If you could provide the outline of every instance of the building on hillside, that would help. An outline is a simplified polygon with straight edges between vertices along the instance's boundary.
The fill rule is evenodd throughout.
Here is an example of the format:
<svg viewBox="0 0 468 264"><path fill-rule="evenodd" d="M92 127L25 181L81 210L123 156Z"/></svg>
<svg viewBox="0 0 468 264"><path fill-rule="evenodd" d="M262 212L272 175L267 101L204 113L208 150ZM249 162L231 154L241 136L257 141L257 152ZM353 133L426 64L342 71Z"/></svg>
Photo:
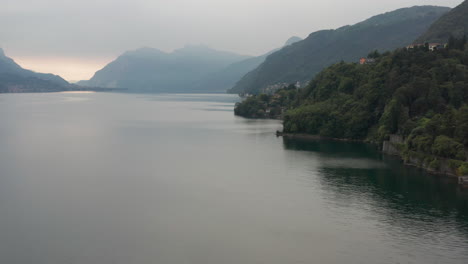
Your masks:
<svg viewBox="0 0 468 264"><path fill-rule="evenodd" d="M365 57L361 58L359 61L359 64L363 65L366 64L373 64L377 61L375 59L371 58L363 58Z"/></svg>
<svg viewBox="0 0 468 264"><path fill-rule="evenodd" d="M417 47L422 47L425 45L423 44L411 44L406 47L408 50L410 49L419 48Z"/></svg>
<svg viewBox="0 0 468 264"><path fill-rule="evenodd" d="M415 44L408 45L406 48L409 50L410 49L418 48L421 47L425 47L427 44L427 46L430 51L434 51L444 49L447 47L447 44L437 43L429 43L423 44L419 43L415 43Z"/></svg>
<svg viewBox="0 0 468 264"><path fill-rule="evenodd" d="M432 51L444 49L446 48L447 44L435 43L430 43L429 46L429 50Z"/></svg>
<svg viewBox="0 0 468 264"><path fill-rule="evenodd" d="M271 95L273 94L278 90L288 87L288 84L286 83L279 83L275 84L269 85L261 90L261 92L267 94Z"/></svg>

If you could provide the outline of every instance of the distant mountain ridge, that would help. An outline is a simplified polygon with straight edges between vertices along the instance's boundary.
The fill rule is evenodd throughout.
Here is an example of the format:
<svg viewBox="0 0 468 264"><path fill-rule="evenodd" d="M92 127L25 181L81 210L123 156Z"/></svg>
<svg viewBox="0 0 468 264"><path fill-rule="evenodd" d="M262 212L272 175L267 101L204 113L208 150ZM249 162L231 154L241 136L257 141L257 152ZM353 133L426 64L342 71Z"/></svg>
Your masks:
<svg viewBox="0 0 468 264"><path fill-rule="evenodd" d="M8 74L17 75L23 77L32 77L53 82L60 85L66 85L69 83L59 76L58 75L50 74L39 73L24 69L20 66L12 59L6 56L2 48L0 48L0 73L4 74Z"/></svg>
<svg viewBox="0 0 468 264"><path fill-rule="evenodd" d="M168 53L152 48L143 48L126 52L100 70L88 81L82 81L77 83L80 85L113 88L127 88L130 90L134 90L150 92L193 92L189 87L200 81L207 76L216 72L224 68L233 63L242 61L251 57L237 54L230 52L216 50L203 46L188 46Z"/></svg>
<svg viewBox="0 0 468 264"><path fill-rule="evenodd" d="M258 93L269 86L279 83L294 83L298 81L304 83L310 80L322 69L341 60L351 62L356 61L363 56L374 50L385 51L394 49L411 43L416 38L425 32L433 22L451 9L447 7L425 6L416 6L414 7L400 9L373 17L355 25L342 27L335 30L323 30L312 33L304 40L300 41L272 54L258 67L244 76L229 92L234 93Z"/></svg>
<svg viewBox="0 0 468 264"><path fill-rule="evenodd" d="M430 27L427 32L426 32L415 41L415 43L435 42L439 42L443 43L447 42L450 36L451 35L457 38L460 38L468 34L468 0L466 0L458 6L453 9L449 12L442 16L434 23Z"/></svg>
<svg viewBox="0 0 468 264"><path fill-rule="evenodd" d="M286 42L284 45L284 46L288 46L300 41L304 40L303 39L297 36L292 36L294 37L290 37Z"/></svg>
<svg viewBox="0 0 468 264"><path fill-rule="evenodd" d="M67 90L69 88L70 84L58 75L39 73L24 69L10 58L5 55L4 51L0 47L0 92L46 92Z"/></svg>
<svg viewBox="0 0 468 264"><path fill-rule="evenodd" d="M215 73L210 74L200 81L194 85L194 90L202 92L217 92L224 93L228 90L232 88L244 75L253 70L266 60L266 58L271 54L281 49L279 48L271 51L265 54L255 57L249 58L239 62L234 63ZM294 36L287 40L283 47L285 47L302 40L300 37Z"/></svg>

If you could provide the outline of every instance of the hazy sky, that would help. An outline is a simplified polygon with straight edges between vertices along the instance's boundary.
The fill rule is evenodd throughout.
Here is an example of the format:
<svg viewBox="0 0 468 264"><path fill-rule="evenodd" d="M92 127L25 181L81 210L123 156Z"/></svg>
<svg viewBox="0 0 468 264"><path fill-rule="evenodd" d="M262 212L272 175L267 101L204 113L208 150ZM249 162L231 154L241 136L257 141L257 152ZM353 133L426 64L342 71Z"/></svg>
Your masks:
<svg viewBox="0 0 468 264"><path fill-rule="evenodd" d="M146 0L0 0L0 45L7 54L23 66L38 71L56 73L69 80L88 79L99 69L124 51L145 46L152 47L167 51L182 47L186 44L205 44L216 49L227 50L250 55L258 55L280 46L291 36L296 35L304 38L312 32L322 29L334 28L364 20L374 15L400 8L418 5L436 5L453 7L460 4L463 0L364 0L358 1L340 0Z"/></svg>

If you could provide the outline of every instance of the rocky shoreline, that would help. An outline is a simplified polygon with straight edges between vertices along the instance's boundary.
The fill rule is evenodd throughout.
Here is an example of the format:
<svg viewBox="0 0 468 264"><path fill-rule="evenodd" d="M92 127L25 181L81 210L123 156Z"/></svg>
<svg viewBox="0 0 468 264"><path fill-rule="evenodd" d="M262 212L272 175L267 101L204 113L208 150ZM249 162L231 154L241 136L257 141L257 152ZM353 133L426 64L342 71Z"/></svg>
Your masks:
<svg viewBox="0 0 468 264"><path fill-rule="evenodd" d="M402 160L403 164L407 166L416 167L422 169L431 174L444 176L452 178L459 178L468 176L460 173L459 168L464 162L447 159L427 154L414 152L402 153L401 149L404 142L402 138L396 135L391 135L389 141L384 141L381 150L382 153L386 155L397 157ZM374 144L379 147L378 143L362 140L346 139L322 137L318 135L286 133L280 131L276 131L276 136L281 137L311 140L329 140L345 142L357 142Z"/></svg>

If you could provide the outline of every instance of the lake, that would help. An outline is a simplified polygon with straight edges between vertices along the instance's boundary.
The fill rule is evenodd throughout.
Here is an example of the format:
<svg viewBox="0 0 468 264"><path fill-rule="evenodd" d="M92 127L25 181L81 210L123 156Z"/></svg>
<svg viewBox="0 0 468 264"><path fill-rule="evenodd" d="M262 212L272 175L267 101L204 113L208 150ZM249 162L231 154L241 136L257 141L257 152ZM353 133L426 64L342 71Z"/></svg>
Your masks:
<svg viewBox="0 0 468 264"><path fill-rule="evenodd" d="M160 95L101 93L46 93L40 94L0 94L0 264L198 264L381 263L468 263L468 194L447 178L429 175L417 169L403 166L398 160L382 155L371 145L326 141L308 141L277 138L274 133L281 128L281 122L273 120L249 120L233 116L233 106L239 97L231 95Z"/></svg>

